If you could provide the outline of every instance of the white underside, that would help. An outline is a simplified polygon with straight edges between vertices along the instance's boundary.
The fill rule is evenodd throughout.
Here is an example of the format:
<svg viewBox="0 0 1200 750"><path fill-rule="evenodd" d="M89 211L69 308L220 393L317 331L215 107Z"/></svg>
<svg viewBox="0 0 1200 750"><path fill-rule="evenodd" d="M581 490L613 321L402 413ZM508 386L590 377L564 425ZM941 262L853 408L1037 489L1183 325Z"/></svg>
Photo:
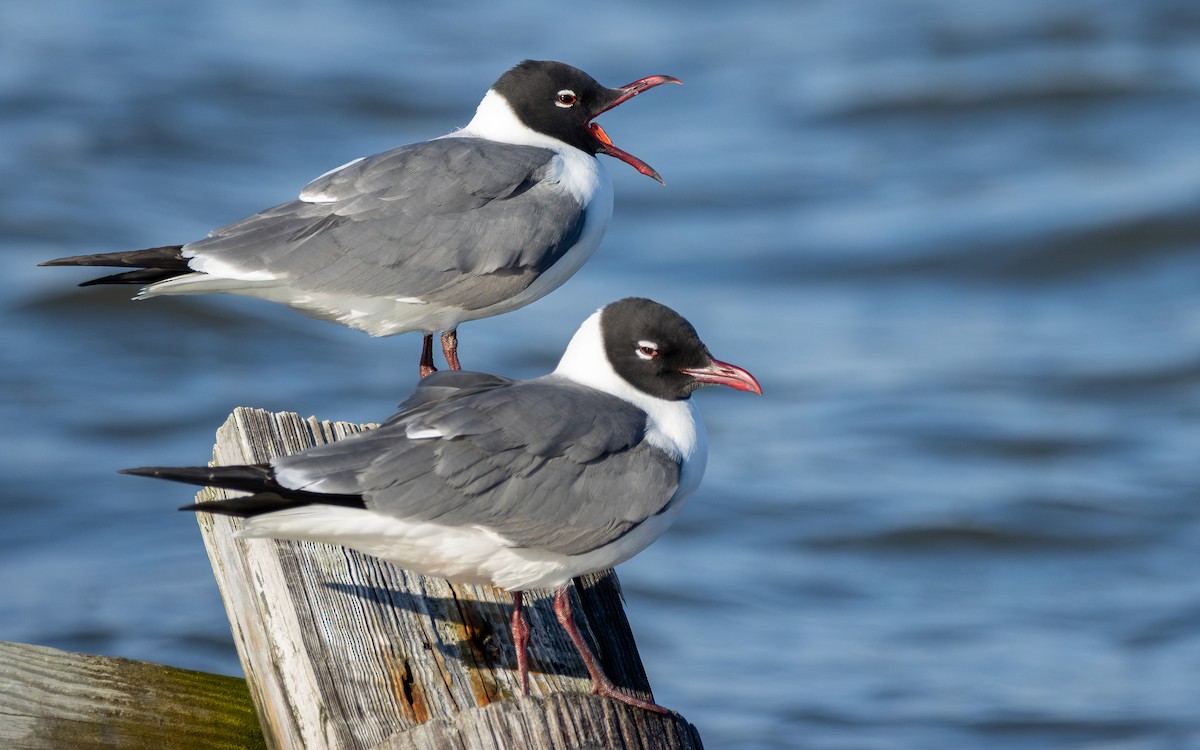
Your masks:
<svg viewBox="0 0 1200 750"><path fill-rule="evenodd" d="M571 194L585 210L585 225L579 240L563 257L518 295L491 306L470 311L450 305L427 303L418 297L370 297L293 288L286 278L277 278L265 271L236 269L213 258L195 257L188 264L198 272L149 285L137 295L136 300L155 296L227 293L251 297L287 305L318 318L328 320L381 337L412 331L433 332L455 329L460 323L509 312L534 302L558 288L587 262L597 249L613 213L613 191L611 181L599 159L552 138L537 133L522 125L502 98L490 91L481 103L474 119L465 128L443 137L481 137L496 141L547 148L557 152L549 180Z"/></svg>
<svg viewBox="0 0 1200 750"><path fill-rule="evenodd" d="M582 555L566 556L542 550L513 547L495 533L479 527L452 527L391 517L374 512L336 506L307 506L245 519L245 529L237 536L255 538L264 537L325 542L344 546L388 561L405 569L458 582L491 584L510 591L561 587L576 576L603 570L624 562L643 550L669 528L687 499L679 497L664 514L651 518L613 543Z"/></svg>

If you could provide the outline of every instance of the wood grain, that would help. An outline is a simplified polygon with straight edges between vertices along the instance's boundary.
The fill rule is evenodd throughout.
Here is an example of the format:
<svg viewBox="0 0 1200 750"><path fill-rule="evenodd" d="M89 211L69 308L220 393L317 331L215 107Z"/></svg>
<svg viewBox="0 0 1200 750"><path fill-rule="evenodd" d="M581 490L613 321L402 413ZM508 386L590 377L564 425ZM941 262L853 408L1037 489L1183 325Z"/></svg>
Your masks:
<svg viewBox="0 0 1200 750"><path fill-rule="evenodd" d="M71 653L41 646L0 642L0 747L15 750L126 748L130 750L161 750L165 748L261 748L266 746L244 680L118 658Z"/></svg>

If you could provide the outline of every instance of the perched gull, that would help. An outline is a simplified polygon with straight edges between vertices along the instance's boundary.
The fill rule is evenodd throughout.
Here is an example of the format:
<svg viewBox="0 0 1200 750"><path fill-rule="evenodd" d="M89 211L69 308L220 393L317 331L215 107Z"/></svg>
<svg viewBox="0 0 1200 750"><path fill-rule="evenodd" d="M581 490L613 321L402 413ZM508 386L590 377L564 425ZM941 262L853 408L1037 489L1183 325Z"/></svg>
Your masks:
<svg viewBox="0 0 1200 750"><path fill-rule="evenodd" d="M422 380L413 395L379 428L262 464L248 466L128 469L126 473L245 491L251 495L190 505L186 509L246 517L240 536L310 540L344 545L420 573L459 582L491 584L511 592L514 604L512 629L522 690L527 693L529 627L523 612L522 591L555 588L554 610L584 660L596 693L657 712L666 709L623 693L604 675L573 620L568 585L573 577L610 568L636 555L666 531L702 478L708 456L705 430L689 397L699 387L716 384L761 394L759 383L744 369L714 359L689 322L669 308L647 299L629 298L608 305L589 317L575 334L554 373L524 382L467 370L438 373Z"/></svg>
<svg viewBox="0 0 1200 750"><path fill-rule="evenodd" d="M651 75L619 88L605 88L583 71L559 62L526 60L502 75L485 95L468 126L445 136L358 159L310 181L296 199L216 230L200 241L139 250L67 257L41 263L46 266L110 266L136 269L83 283L145 285L137 296L230 293L270 300L378 336L424 331L420 375L434 372L432 334L438 331L449 368L458 369L456 328L462 322L505 313L534 302L563 284L595 251L612 216L613 187L596 154L609 154L662 183L656 170L615 146L594 118L655 85L681 82L671 76Z"/></svg>

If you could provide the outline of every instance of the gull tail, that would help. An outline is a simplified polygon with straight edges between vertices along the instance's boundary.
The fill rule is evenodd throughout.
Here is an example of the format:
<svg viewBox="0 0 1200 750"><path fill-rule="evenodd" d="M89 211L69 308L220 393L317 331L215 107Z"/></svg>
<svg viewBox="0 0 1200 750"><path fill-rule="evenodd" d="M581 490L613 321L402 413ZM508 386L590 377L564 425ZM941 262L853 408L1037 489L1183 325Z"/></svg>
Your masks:
<svg viewBox="0 0 1200 750"><path fill-rule="evenodd" d="M192 269L188 265L188 259L181 255L181 245L173 245L145 249L66 257L42 262L39 266L88 266L130 268L135 269L82 282L80 286L104 284L127 284L146 285L192 273Z"/></svg>
<svg viewBox="0 0 1200 750"><path fill-rule="evenodd" d="M272 468L267 464L222 467L143 467L120 470L122 474L151 477L190 484L236 490L252 493L248 496L183 505L180 510L217 513L242 517L248 517L311 505L333 505L354 508L366 508L361 495L323 493L288 488L279 484Z"/></svg>

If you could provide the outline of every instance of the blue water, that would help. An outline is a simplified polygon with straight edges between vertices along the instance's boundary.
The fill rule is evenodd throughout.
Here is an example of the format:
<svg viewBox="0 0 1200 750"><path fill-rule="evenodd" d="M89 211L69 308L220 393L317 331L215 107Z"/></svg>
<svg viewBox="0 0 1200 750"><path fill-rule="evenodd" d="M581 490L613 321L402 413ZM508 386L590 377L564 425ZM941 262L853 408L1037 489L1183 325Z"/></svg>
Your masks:
<svg viewBox="0 0 1200 750"><path fill-rule="evenodd" d="M61 0L0 5L0 438L0 638L237 674L227 623L193 520L173 511L188 491L114 474L125 465L201 463L225 414L241 404L363 422L385 417L413 384L418 337L371 339L264 303L226 298L128 302L129 289L76 289L87 272L34 267L46 258L180 242L292 196L304 182L338 163L461 126L494 76L523 57L563 59L615 86L654 72L679 76L686 86L660 88L602 119L615 141L662 172L667 189L609 159L617 196L614 220L598 255L559 292L518 313L465 326L460 333L466 366L521 377L545 372L588 312L623 295L651 295L689 316L717 356L755 372L767 394L699 393L712 450L706 482L670 534L620 570L632 623L658 700L687 716L712 748L1200 748L1200 17L1195 0L1000 2L859 0L569 4L455 3L420 8L385 2L131 3Z"/></svg>

